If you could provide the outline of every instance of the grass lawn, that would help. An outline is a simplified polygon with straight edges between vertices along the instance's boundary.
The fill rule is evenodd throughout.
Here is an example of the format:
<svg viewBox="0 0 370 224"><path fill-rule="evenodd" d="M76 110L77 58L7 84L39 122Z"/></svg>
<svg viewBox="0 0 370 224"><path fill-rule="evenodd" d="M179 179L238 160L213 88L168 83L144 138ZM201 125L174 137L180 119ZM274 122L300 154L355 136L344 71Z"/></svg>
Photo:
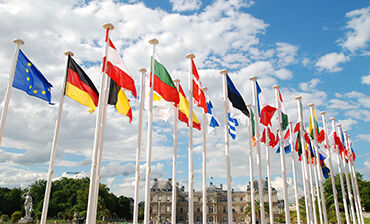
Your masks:
<svg viewBox="0 0 370 224"><path fill-rule="evenodd" d="M365 224L370 224L370 218L364 218Z"/></svg>

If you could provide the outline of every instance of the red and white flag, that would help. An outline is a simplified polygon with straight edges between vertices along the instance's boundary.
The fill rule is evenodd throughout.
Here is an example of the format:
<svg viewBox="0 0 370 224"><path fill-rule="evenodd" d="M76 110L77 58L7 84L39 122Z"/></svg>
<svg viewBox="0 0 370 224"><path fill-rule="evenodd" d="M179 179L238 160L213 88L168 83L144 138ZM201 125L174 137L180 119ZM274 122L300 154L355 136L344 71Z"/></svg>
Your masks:
<svg viewBox="0 0 370 224"><path fill-rule="evenodd" d="M199 79L199 75L198 73L195 65L193 59L191 59L192 66L193 80L193 97L195 102L197 106L203 108L204 113L208 113L206 97L201 85L201 83Z"/></svg>
<svg viewBox="0 0 370 224"><path fill-rule="evenodd" d="M137 97L136 88L134 82L132 78L128 73L127 69L122 60L117 50L113 44L110 38L109 37L108 44L108 49L107 56L103 58L103 72L105 69L105 65L107 66L106 71L107 75L113 80L117 83L117 85L125 89L130 91L132 95L136 98ZM107 41L109 29L107 29L106 36L106 41Z"/></svg>

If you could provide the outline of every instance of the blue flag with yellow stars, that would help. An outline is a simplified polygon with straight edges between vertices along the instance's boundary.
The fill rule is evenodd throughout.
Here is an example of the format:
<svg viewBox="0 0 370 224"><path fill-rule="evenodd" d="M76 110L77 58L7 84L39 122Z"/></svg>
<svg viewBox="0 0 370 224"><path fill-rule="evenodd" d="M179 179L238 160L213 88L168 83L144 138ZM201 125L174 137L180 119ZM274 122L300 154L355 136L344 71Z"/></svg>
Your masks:
<svg viewBox="0 0 370 224"><path fill-rule="evenodd" d="M25 56L20 49L17 61L13 84L13 87L24 91L28 94L42 99L52 104L51 101L51 88L52 86L46 79L43 75L29 59Z"/></svg>

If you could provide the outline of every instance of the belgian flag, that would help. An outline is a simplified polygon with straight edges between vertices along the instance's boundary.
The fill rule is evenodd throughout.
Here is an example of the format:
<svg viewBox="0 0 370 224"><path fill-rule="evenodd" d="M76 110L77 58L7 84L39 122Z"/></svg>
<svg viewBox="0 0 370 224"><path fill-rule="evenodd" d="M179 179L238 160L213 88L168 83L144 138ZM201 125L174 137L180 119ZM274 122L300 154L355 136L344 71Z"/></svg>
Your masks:
<svg viewBox="0 0 370 224"><path fill-rule="evenodd" d="M64 94L69 97L83 105L84 105L90 108L89 111L91 114L95 109L98 104L99 98L99 94L96 88L90 79L78 64L73 60L71 56L68 56L68 64L66 82L65 92Z"/></svg>
<svg viewBox="0 0 370 224"><path fill-rule="evenodd" d="M125 93L117 83L112 79L110 79L110 83L108 100L108 104L110 105L114 105L117 111L121 114L129 117L129 123L131 123L132 119L132 111L130 106L129 101Z"/></svg>

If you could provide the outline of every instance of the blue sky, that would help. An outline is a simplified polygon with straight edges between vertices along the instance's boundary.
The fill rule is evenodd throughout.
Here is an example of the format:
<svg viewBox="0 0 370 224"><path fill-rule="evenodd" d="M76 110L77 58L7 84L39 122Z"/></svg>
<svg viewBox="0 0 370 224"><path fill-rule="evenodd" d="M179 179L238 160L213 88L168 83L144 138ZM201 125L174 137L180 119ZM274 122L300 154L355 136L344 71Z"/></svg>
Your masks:
<svg viewBox="0 0 370 224"><path fill-rule="evenodd" d="M0 3L0 27L6 35L0 36L0 74L1 100L4 96L14 47L12 39L21 38L26 42L22 50L54 86L52 93L53 101L58 102L62 82L61 78L64 71L65 57L62 52L73 50L75 57L99 89L101 61L104 31L101 27L104 23L111 22L117 27L112 32L112 40L118 49L139 89L139 68L149 68L150 46L147 41L154 37L159 38L158 53L174 79L179 78L185 91L188 82L186 54L193 53L203 85L209 88L208 93L214 105L217 118L223 126L221 69L229 69L231 78L247 102L252 103L250 76L256 75L270 105L275 103L272 86L279 83L291 119L295 122L297 118L295 96L302 95L305 108L305 117L308 121L308 103L315 103L318 111L326 110L329 116L335 116L351 134L357 155L356 167L368 180L370 163L367 147L370 140L369 126L370 122L370 71L369 66L370 6L363 1L310 2L287 1L221 1L177 0L143 1L80 1L72 0L50 3L45 0L37 0L33 4L16 1ZM0 186L15 187L25 187L37 179L46 177L56 114L58 106L50 106L15 89L12 96L2 147L0 149ZM113 108L109 109L105 137L102 170L102 179L115 193L133 196L134 165L135 157L138 102L133 99L134 121L128 125L128 119L118 114ZM80 176L89 176L96 114L90 115L86 109L70 99L66 99L58 147L55 177L70 176L66 172L81 172ZM173 117L167 122L156 120L154 126L153 163L152 177L171 178L172 138ZM237 140L231 143L231 156L233 187L244 190L249 178L247 150L248 146L248 134L246 125L238 128ZM216 135L208 137L208 177L213 177L213 182L226 184L223 138L223 128L219 128ZM184 124L180 124L178 175L180 184L187 186L187 130ZM201 132L194 131L195 188L201 189ZM281 190L280 164L278 155L271 151L273 161L273 186ZM145 161L146 140L144 136L140 160ZM292 181L291 166L288 161L289 181ZM142 178L146 167L142 162ZM196 110L197 116L201 118L201 112Z"/></svg>

